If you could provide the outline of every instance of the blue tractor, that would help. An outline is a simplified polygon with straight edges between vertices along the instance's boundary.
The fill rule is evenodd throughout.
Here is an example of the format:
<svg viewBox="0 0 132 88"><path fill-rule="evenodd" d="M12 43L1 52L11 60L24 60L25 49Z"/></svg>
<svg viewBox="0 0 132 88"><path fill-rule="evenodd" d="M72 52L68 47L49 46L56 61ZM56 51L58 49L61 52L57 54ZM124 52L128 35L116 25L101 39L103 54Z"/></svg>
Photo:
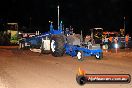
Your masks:
<svg viewBox="0 0 132 88"><path fill-rule="evenodd" d="M89 44L84 44L84 42L80 40L82 40L82 35L78 34L74 34L73 31L67 30L62 30L62 22L61 22L58 30L54 30L52 23L51 21L50 27L50 31L46 33L42 33L42 34L35 37L29 41L27 42L30 42L31 46L35 44L34 41L38 45L37 43L40 42L42 43L39 44L39 48L41 51L41 53L47 53L47 52L52 54L53 56L57 57L64 56L62 55L67 54L73 57L77 56L78 61L79 60L83 60L85 58L83 57L90 56L95 56L97 60L98 59L104 58L103 57L103 52L101 48L97 46L92 45L90 49L89 46Z"/></svg>

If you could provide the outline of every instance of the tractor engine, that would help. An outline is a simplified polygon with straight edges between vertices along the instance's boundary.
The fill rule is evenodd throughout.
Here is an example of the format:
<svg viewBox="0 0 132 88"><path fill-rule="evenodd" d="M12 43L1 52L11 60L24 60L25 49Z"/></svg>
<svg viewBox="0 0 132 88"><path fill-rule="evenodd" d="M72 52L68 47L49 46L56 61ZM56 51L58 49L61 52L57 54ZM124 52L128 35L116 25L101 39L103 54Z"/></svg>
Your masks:
<svg viewBox="0 0 132 88"><path fill-rule="evenodd" d="M81 39L79 38L81 38L80 34L74 34L72 35L68 35L66 38L66 43L70 45L76 45L81 46Z"/></svg>

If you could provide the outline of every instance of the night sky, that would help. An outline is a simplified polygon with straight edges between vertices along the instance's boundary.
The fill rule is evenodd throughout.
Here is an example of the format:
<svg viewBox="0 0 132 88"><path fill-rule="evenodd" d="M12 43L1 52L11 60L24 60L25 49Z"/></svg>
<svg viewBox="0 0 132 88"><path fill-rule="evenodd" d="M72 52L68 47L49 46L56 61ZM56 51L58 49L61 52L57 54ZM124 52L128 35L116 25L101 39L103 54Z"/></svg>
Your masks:
<svg viewBox="0 0 132 88"><path fill-rule="evenodd" d="M53 21L56 28L57 24L57 6L59 3L60 7L60 20L62 20L65 26L65 27L69 27L71 25L76 30L82 30L86 33L90 28L97 27L101 27L105 29L103 30L107 30L111 31L115 30L119 31L120 28L123 28L124 19L124 15L126 17L125 21L126 25L126 31L130 33L132 29L132 19L131 15L132 9L132 0L64 0L66 1L62 0L1 0L0 3L0 20L3 21L14 22L18 22L19 24L19 26L24 26L29 27L30 22L31 20L31 25L37 26L41 27L40 31L43 32L48 31L49 29L49 25L48 21L51 20Z"/></svg>

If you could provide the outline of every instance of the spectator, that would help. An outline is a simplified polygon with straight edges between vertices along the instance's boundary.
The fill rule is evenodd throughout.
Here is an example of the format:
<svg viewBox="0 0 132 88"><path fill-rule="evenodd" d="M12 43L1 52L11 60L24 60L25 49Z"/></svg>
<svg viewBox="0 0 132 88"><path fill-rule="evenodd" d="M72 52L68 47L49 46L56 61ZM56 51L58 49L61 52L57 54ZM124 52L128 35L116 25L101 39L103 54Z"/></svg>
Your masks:
<svg viewBox="0 0 132 88"><path fill-rule="evenodd" d="M128 46L129 39L129 35L128 33L125 37L125 48L129 47Z"/></svg>
<svg viewBox="0 0 132 88"><path fill-rule="evenodd" d="M112 46L112 41L113 37L110 36L108 40L108 49L111 50Z"/></svg>

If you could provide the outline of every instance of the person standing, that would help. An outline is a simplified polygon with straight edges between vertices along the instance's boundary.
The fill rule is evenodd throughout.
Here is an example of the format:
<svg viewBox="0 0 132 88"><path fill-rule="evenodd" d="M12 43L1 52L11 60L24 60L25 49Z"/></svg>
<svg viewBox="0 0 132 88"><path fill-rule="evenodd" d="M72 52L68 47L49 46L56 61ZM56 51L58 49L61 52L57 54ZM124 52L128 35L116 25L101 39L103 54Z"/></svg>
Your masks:
<svg viewBox="0 0 132 88"><path fill-rule="evenodd" d="M129 35L128 33L125 37L125 48L129 47L128 46L129 39Z"/></svg>
<svg viewBox="0 0 132 88"><path fill-rule="evenodd" d="M112 45L112 41L113 37L111 35L108 40L108 48L111 52Z"/></svg>

